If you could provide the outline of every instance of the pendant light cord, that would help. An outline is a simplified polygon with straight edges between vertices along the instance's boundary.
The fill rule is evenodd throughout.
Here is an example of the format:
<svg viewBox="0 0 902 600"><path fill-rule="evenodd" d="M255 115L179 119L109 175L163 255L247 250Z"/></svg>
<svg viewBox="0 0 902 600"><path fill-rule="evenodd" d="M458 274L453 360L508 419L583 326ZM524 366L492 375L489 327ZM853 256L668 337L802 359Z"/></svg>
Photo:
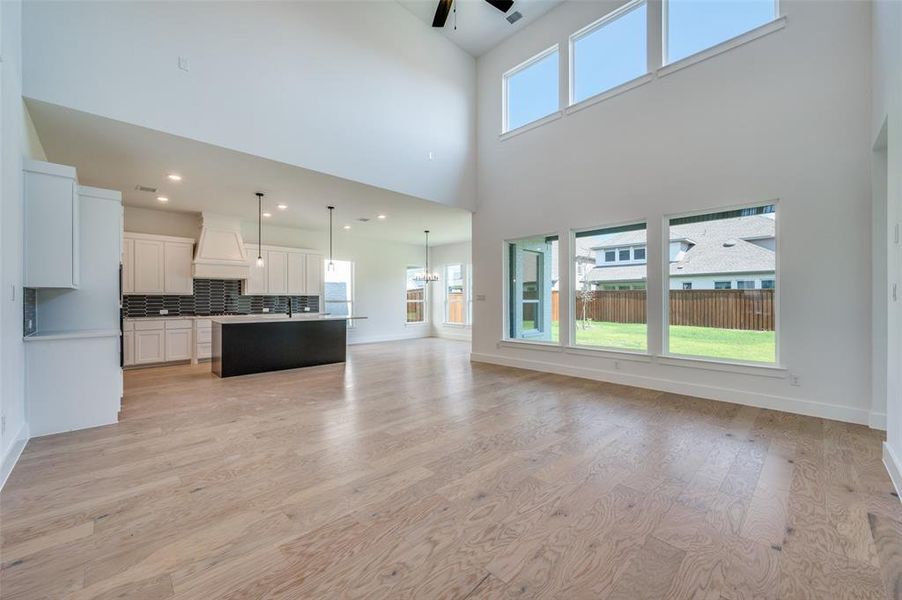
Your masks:
<svg viewBox="0 0 902 600"><path fill-rule="evenodd" d="M334 269L333 256L333 216L334 206L328 206L329 214L329 266L330 270Z"/></svg>
<svg viewBox="0 0 902 600"><path fill-rule="evenodd" d="M262 260L262 201L263 193L257 192L256 194L258 198L258 261Z"/></svg>

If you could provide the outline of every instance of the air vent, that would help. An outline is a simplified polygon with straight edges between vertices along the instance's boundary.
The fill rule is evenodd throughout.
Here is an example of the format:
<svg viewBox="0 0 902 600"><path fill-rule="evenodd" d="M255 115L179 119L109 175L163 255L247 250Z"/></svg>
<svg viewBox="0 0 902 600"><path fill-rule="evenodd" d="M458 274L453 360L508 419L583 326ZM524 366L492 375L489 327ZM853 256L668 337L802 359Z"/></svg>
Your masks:
<svg viewBox="0 0 902 600"><path fill-rule="evenodd" d="M364 217L363 217L356 219L360 222L361 222L365 223L370 221L372 219Z"/></svg>
<svg viewBox="0 0 902 600"><path fill-rule="evenodd" d="M134 188L138 191L143 192L156 193L158 188L146 186L140 185L138 185Z"/></svg>
<svg viewBox="0 0 902 600"><path fill-rule="evenodd" d="M523 15L518 11L515 11L506 17L506 19L509 23L513 24L522 18Z"/></svg>

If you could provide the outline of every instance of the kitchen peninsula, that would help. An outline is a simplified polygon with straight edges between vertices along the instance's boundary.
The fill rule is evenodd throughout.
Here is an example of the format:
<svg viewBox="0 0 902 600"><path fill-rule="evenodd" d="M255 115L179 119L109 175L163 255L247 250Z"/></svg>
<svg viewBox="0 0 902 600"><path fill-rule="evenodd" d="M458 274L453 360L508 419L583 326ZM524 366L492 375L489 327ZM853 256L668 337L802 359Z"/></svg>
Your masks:
<svg viewBox="0 0 902 600"><path fill-rule="evenodd" d="M347 331L348 320L366 318L322 315L311 316L271 317L257 316L212 318L212 356L211 371L220 377L226 377L342 362L346 361Z"/></svg>

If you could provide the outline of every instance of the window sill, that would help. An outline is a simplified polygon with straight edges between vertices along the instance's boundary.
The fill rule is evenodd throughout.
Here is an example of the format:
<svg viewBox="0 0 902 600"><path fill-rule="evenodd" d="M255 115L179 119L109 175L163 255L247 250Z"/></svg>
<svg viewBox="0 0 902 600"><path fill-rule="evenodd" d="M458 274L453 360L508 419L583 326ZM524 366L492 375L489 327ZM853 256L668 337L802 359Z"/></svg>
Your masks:
<svg viewBox="0 0 902 600"><path fill-rule="evenodd" d="M708 59L784 28L786 24L786 17L782 16L758 27L706 49L663 66L657 70L657 76L662 77Z"/></svg>
<svg viewBox="0 0 902 600"><path fill-rule="evenodd" d="M443 322L442 327L458 329L463 329L469 327L465 324L457 323L453 323Z"/></svg>
<svg viewBox="0 0 902 600"><path fill-rule="evenodd" d="M653 359L652 355L638 351L634 351L604 347L596 347L573 345L564 347L566 354L609 358L616 360L623 360L650 363Z"/></svg>
<svg viewBox="0 0 902 600"><path fill-rule="evenodd" d="M788 377L788 369L779 365L769 364L760 364L711 359L700 357L667 355L657 357L656 362L665 366L684 367L756 376L780 379Z"/></svg>
<svg viewBox="0 0 902 600"><path fill-rule="evenodd" d="M406 322L405 325L407 327L419 327L428 325L428 322L424 321L420 321L422 322Z"/></svg>
<svg viewBox="0 0 902 600"><path fill-rule="evenodd" d="M565 114L569 115L588 107L621 94L650 82L654 80L655 76L652 72L646 74L610 89L589 97L571 105L564 110Z"/></svg>
<svg viewBox="0 0 902 600"><path fill-rule="evenodd" d="M500 340L497 345L500 347L530 349L540 350L554 352L560 352L564 349L559 344L552 342L547 342L520 340Z"/></svg>
<svg viewBox="0 0 902 600"><path fill-rule="evenodd" d="M561 118L563 115L563 111L559 110L546 116L516 128L500 134L499 139L503 141L520 134Z"/></svg>

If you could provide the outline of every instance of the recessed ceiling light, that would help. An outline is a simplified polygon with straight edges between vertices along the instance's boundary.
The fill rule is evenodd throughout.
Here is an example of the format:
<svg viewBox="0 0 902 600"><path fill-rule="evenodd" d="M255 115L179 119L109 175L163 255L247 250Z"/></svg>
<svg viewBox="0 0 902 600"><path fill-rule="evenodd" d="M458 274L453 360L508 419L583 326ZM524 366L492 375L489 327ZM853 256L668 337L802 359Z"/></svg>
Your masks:
<svg viewBox="0 0 902 600"><path fill-rule="evenodd" d="M177 174L173 173L168 175L168 179L172 180L173 181L181 181L182 177Z"/></svg>
<svg viewBox="0 0 902 600"><path fill-rule="evenodd" d="M163 202L164 203L169 201L168 197L162 196L158 196L157 199L159 202Z"/></svg>
<svg viewBox="0 0 902 600"><path fill-rule="evenodd" d="M345 225L344 224L343 229L348 230L352 229L350 225Z"/></svg>
<svg viewBox="0 0 902 600"><path fill-rule="evenodd" d="M272 216L272 214L268 212L264 212L263 211L262 216L268 218Z"/></svg>
<svg viewBox="0 0 902 600"><path fill-rule="evenodd" d="M377 219L382 220L386 219L387 218L386 215L382 214L381 214L377 216Z"/></svg>
<svg viewBox="0 0 902 600"><path fill-rule="evenodd" d="M277 208L280 210L286 210L288 205L281 203L277 205Z"/></svg>

